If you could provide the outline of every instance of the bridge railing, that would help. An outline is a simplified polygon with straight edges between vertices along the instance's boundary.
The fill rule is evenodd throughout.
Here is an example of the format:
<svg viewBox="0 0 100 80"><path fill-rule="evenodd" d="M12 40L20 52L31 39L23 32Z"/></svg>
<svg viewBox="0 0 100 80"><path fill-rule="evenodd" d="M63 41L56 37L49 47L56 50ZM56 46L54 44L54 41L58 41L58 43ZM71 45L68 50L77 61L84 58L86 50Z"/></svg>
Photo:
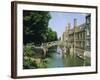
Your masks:
<svg viewBox="0 0 100 80"><path fill-rule="evenodd" d="M51 47L59 44L57 43L60 41L51 41L53 42L42 43L41 47L42 46L47 47Z"/></svg>

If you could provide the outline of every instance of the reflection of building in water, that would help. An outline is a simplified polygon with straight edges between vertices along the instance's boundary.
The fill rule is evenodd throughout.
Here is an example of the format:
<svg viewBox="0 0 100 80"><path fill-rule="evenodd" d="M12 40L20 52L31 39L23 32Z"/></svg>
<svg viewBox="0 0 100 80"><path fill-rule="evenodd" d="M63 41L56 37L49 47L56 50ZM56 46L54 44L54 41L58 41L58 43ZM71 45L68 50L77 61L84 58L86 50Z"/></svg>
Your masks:
<svg viewBox="0 0 100 80"><path fill-rule="evenodd" d="M66 28L65 32L63 32L61 39L64 45L70 49L70 54L73 53L74 55L74 53L78 55L78 56L82 56L81 57L85 55L89 57L90 55L90 15L87 15L86 18L86 23L84 23L80 25L77 24L77 19L74 19L74 28L71 28L71 26L69 22Z"/></svg>

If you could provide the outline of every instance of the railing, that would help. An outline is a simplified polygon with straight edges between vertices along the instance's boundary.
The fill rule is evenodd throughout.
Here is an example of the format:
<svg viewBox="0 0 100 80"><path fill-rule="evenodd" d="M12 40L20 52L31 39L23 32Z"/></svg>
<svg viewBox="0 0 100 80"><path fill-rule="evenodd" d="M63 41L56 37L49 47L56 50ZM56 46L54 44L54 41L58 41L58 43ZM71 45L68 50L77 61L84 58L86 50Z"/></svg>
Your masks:
<svg viewBox="0 0 100 80"><path fill-rule="evenodd" d="M59 41L51 41L53 42L42 43L41 47L44 47L49 48L53 46L55 46L59 44Z"/></svg>

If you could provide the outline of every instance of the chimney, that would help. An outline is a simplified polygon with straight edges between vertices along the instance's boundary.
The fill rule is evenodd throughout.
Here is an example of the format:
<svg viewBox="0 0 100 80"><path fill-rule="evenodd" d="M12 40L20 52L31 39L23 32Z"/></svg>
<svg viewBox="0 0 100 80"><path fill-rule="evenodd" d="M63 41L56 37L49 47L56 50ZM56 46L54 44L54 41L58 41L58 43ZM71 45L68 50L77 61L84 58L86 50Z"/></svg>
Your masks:
<svg viewBox="0 0 100 80"><path fill-rule="evenodd" d="M74 27L77 27L77 19L75 17L74 22Z"/></svg>

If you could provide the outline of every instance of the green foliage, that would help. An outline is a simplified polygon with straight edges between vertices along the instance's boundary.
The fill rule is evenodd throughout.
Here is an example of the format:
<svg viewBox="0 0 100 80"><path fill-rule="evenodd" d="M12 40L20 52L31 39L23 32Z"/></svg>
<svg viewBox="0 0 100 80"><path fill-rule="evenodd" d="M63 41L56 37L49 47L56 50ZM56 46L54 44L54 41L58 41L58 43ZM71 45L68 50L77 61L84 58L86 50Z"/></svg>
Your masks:
<svg viewBox="0 0 100 80"><path fill-rule="evenodd" d="M37 64L33 61L30 59L35 57L33 56L36 54L33 49L34 47L35 46L31 43L27 43L29 44L23 46L23 50L24 56L23 61L24 59L23 64L23 68L26 69L30 69L37 68Z"/></svg>
<svg viewBox="0 0 100 80"><path fill-rule="evenodd" d="M23 35L24 40L24 44L31 42L34 42L36 44L40 44L45 41L45 34L48 26L48 22L50 18L50 16L49 12L37 11L28 11L24 10L23 13L23 22L24 32L23 30L24 37Z"/></svg>
<svg viewBox="0 0 100 80"><path fill-rule="evenodd" d="M25 60L24 58L23 67L25 69L31 69L39 67L37 65L37 64L30 59Z"/></svg>
<svg viewBox="0 0 100 80"><path fill-rule="evenodd" d="M24 56L31 57L35 55L36 54L33 49L34 47L34 45L33 44L29 44L29 43L25 46L23 46L23 50Z"/></svg>
<svg viewBox="0 0 100 80"><path fill-rule="evenodd" d="M46 65L44 61L43 60L41 61L40 62L39 64L39 60L41 60L41 58L40 56L42 56L42 54L41 50L43 49L39 49L35 48L34 44L32 43L28 43L28 44L23 46L23 54L24 52L23 61L23 69L31 69L38 68L42 68L46 67ZM40 54L41 54L41 55L40 55Z"/></svg>
<svg viewBox="0 0 100 80"><path fill-rule="evenodd" d="M53 41L57 40L57 33L50 28L47 29L47 35L46 33L47 37L47 42Z"/></svg>
<svg viewBox="0 0 100 80"><path fill-rule="evenodd" d="M29 43L34 42L35 45L41 45L41 43L46 42L57 40L57 33L50 28L48 27L48 23L51 18L51 17L48 11L32 11L24 10L23 13L23 43L25 44Z"/></svg>

